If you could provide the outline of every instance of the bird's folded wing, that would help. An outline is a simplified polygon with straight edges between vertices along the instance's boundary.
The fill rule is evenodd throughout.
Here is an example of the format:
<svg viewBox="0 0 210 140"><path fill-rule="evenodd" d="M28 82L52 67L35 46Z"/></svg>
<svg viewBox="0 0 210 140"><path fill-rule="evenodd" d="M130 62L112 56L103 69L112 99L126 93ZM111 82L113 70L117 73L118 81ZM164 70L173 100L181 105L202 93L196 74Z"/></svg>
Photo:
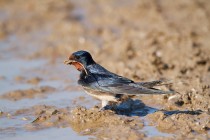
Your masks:
<svg viewBox="0 0 210 140"><path fill-rule="evenodd" d="M108 74L110 75L105 74L101 75L97 74L93 74L97 82L96 81L94 85L93 82L91 85L94 90L97 90L103 92L107 92L115 94L126 94L130 95L145 94L162 94L173 93L173 91L164 91L152 88L154 87L152 86L163 83L162 81L145 82L141 83L136 83L131 80L124 77L113 74Z"/></svg>
<svg viewBox="0 0 210 140"><path fill-rule="evenodd" d="M157 89L151 88L147 88L140 85L138 85L134 83L135 84L130 84L126 85L124 84L116 86L111 86L111 85L104 87L99 87L101 91L110 92L114 94L125 94L130 95L145 94L164 94L173 93L173 91L164 91Z"/></svg>

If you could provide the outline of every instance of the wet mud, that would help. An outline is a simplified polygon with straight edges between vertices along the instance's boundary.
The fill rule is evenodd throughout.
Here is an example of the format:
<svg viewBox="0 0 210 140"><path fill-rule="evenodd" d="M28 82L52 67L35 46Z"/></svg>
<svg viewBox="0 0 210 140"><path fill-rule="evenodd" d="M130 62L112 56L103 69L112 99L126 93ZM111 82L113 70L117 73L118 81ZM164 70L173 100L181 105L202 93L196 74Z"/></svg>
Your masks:
<svg viewBox="0 0 210 140"><path fill-rule="evenodd" d="M128 139L132 140L139 139L205 139L210 139L210 28L210 2L204 0L178 1L154 0L150 1L142 0L108 0L90 1L74 0L62 0L58 2L53 0L27 0L16 0L12 1L0 0L0 139L40 139L45 139L51 136L55 138L66 139ZM150 81L164 78L170 80L172 84L160 88L173 90L177 92L169 95L142 95L118 104L109 106L104 110L99 110L100 102L86 95L82 88L77 86L78 72L72 67L64 66L63 61L73 52L78 50L86 50L91 52L95 61L111 71L136 81Z"/></svg>
<svg viewBox="0 0 210 140"><path fill-rule="evenodd" d="M98 138L107 139L138 139L144 137L144 133L138 132L139 129L143 127L143 122L137 117L132 117L120 116L116 114L113 111L109 110L101 111L100 112L98 108L95 108L87 109L83 107L79 107L72 110L51 108L46 107L45 109L40 112L38 118L35 119L32 124L29 125L25 128L29 129L46 128L54 126L59 127L72 127L72 129L76 131L82 135L94 135ZM120 134L119 131L124 132L126 133Z"/></svg>
<svg viewBox="0 0 210 140"><path fill-rule="evenodd" d="M12 91L8 93L6 93L0 96L0 98L11 100L15 100L14 101L23 99L28 98L33 98L37 96L42 97L40 96L44 96L44 94L47 95L45 94L51 92L56 89L52 88L54 87L45 86L44 87L40 87L31 89L22 90L18 90Z"/></svg>

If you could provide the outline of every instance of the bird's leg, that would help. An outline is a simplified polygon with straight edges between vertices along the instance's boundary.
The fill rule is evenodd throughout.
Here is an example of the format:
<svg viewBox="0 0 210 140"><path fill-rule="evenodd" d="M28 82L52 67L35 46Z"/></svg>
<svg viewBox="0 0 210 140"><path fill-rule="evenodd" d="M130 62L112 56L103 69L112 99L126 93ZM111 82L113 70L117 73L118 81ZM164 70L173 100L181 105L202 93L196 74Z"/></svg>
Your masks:
<svg viewBox="0 0 210 140"><path fill-rule="evenodd" d="M105 108L109 103L110 102L106 100L102 100L102 107L101 105L100 111L105 109Z"/></svg>

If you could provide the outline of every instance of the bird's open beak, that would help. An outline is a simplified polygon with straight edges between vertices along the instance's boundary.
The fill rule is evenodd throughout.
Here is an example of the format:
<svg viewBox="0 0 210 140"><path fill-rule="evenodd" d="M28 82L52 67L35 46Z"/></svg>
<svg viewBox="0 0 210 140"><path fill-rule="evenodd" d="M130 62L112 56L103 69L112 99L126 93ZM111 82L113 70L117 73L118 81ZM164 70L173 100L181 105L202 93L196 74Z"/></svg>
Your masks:
<svg viewBox="0 0 210 140"><path fill-rule="evenodd" d="M72 65L74 62L78 62L74 60L75 58L72 54L67 61L66 59L64 62L64 64L68 65Z"/></svg>
<svg viewBox="0 0 210 140"><path fill-rule="evenodd" d="M74 62L76 61L72 60L66 60L65 59L64 64L69 65L70 65Z"/></svg>
<svg viewBox="0 0 210 140"><path fill-rule="evenodd" d="M74 63L78 61L72 60L66 60L65 59L64 64L68 65L72 65Z"/></svg>
<svg viewBox="0 0 210 140"><path fill-rule="evenodd" d="M71 55L68 60L66 60L65 59L64 64L69 65L74 65L75 66L77 70L81 71L84 70L87 75L88 75L87 71L82 63L75 60L75 56L73 55Z"/></svg>

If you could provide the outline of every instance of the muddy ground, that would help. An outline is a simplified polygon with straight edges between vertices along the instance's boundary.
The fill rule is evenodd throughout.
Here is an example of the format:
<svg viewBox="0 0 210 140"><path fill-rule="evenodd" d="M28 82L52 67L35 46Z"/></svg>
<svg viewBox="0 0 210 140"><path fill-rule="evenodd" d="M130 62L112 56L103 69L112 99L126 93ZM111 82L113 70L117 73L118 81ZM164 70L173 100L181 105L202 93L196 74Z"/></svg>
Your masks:
<svg viewBox="0 0 210 140"><path fill-rule="evenodd" d="M210 139L210 2L205 0L179 0L175 1L159 0L113 0L90 0L86 1L80 0L62 0L58 1L50 0L26 0L0 0L0 131L0 139L44 139L48 138L71 139L128 139L132 140L143 139ZM142 95L119 105L111 110L99 111L100 102L88 96L76 83L79 73L72 67L65 66L63 62L71 53L78 50L86 50L92 53L94 60L111 71L137 81L149 81L163 78L170 79L173 84L164 88L174 90L178 92L171 95Z"/></svg>

